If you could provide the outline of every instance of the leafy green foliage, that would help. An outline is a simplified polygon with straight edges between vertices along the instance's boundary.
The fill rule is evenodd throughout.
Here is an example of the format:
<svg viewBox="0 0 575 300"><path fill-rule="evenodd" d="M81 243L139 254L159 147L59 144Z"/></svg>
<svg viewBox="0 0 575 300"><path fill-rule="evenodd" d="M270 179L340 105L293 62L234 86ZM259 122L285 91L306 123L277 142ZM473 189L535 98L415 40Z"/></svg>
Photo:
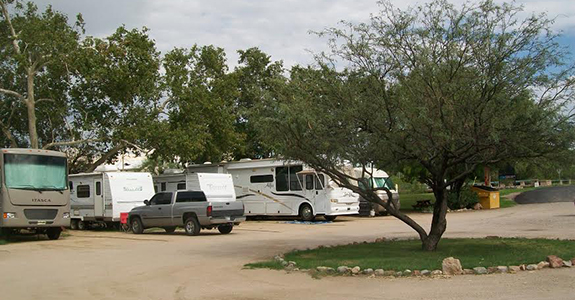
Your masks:
<svg viewBox="0 0 575 300"><path fill-rule="evenodd" d="M450 191L447 195L447 204L450 209L455 210L465 208L471 208L480 201L476 192L472 191L470 187L464 185L459 192L455 191Z"/></svg>
<svg viewBox="0 0 575 300"><path fill-rule="evenodd" d="M401 219L418 232L426 248L433 251L447 226L445 218L447 210L446 189L450 186L460 186L468 176L483 166L511 160L517 161L542 157L571 148L574 140L573 116L564 113L574 93L574 66L566 65L568 58L557 42L558 36L550 30L551 21L543 15L532 16L522 21L516 17L520 8L510 4L499 5L489 1L455 7L447 2L439 0L424 5L400 11L387 3L381 3L382 11L365 24L344 23L343 28L330 28L319 34L329 39L331 51L318 61L318 68L293 67L288 85L269 97L261 109L260 127L262 135L286 158L302 160L370 200L378 202L372 191L357 190L357 178L351 178L342 171L345 165L361 166L368 170L372 164L381 169L403 171L433 188L436 200L431 229L429 233L407 216L386 207L391 214Z"/></svg>

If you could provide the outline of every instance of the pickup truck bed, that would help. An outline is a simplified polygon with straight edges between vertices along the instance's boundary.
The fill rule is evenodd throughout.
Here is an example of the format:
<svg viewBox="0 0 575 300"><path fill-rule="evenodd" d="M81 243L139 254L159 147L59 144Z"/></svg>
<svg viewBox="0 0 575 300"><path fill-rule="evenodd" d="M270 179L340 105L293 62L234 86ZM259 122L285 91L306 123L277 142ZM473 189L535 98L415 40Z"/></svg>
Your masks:
<svg viewBox="0 0 575 300"><path fill-rule="evenodd" d="M128 221L131 226L133 232L137 234L142 233L145 228L158 227L164 228L167 232L172 232L178 227L183 227L188 235L198 235L201 229L210 229L217 228L221 233L226 234L232 232L233 226L245 221L243 203L239 201L215 202L208 201L202 191L177 191L175 192L164 192L158 193L148 201L145 201L146 206L137 207L131 210L128 217Z"/></svg>

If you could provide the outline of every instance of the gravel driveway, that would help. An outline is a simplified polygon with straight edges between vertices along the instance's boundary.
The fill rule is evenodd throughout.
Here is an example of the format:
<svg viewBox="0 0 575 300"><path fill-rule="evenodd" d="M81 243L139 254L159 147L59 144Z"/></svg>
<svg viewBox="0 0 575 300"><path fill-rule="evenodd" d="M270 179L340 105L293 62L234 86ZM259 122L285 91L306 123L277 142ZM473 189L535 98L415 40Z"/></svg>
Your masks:
<svg viewBox="0 0 575 300"><path fill-rule="evenodd" d="M331 224L313 225L287 224L275 221L254 221L243 224L228 235L221 235L215 231L205 231L198 237L187 237L181 231L173 234L156 233L140 235L106 232L76 231L58 241L33 240L0 246L0 287L3 299L75 299L154 299L307 299L496 299L574 299L575 269L545 270L529 273L475 276L458 276L446 279L416 278L371 278L329 277L318 280L301 273L287 274L283 271L241 269L245 263L267 259L279 253L327 244L331 245L373 240L378 237L416 237L415 231L391 217L374 218L344 218ZM484 237L490 235L536 237L575 239L575 209L572 203L522 205L506 209L449 213L447 237ZM431 214L413 214L413 219L429 225Z"/></svg>

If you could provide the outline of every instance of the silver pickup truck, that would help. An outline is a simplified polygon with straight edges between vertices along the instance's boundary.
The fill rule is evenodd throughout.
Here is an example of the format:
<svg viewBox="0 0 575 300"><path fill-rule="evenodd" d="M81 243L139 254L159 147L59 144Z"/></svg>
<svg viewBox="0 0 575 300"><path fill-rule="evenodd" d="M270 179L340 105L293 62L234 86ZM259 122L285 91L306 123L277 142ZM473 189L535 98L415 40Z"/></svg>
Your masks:
<svg viewBox="0 0 575 300"><path fill-rule="evenodd" d="M149 200L143 202L147 205L133 208L128 215L128 221L131 226L132 232L136 234L142 233L146 228L157 227L163 228L168 232L174 232L177 227L183 227L188 235L198 235L201 229L212 229L217 227L222 234L227 234L231 232L234 226L245 220L243 203L240 201L216 202L208 201L205 195L202 191L177 191L173 192L163 192L157 193Z"/></svg>

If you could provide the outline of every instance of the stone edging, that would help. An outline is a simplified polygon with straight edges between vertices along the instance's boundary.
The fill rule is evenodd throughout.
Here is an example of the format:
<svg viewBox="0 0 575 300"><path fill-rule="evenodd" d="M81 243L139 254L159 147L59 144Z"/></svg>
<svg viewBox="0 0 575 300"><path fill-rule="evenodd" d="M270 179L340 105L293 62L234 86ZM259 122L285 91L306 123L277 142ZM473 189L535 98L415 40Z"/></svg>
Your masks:
<svg viewBox="0 0 575 300"><path fill-rule="evenodd" d="M471 269L462 269L461 265L458 259L451 257L444 259L442 266L443 270L411 270L407 269L402 271L377 269L367 268L362 270L359 266L352 267L344 266L340 266L336 269L324 266L317 266L315 270L299 269L296 262L284 260L283 255L276 255L273 260L282 265L287 272L295 272L300 271L314 274L327 275L361 276L362 275L373 278L374 277L435 277L457 275L472 275L495 274L506 274L504 273L514 274L523 271L534 271L546 268L572 268L575 264L575 258L568 260L564 260L554 255L549 255L546 261L542 261L536 264L522 264L518 266L506 266L478 267Z"/></svg>

